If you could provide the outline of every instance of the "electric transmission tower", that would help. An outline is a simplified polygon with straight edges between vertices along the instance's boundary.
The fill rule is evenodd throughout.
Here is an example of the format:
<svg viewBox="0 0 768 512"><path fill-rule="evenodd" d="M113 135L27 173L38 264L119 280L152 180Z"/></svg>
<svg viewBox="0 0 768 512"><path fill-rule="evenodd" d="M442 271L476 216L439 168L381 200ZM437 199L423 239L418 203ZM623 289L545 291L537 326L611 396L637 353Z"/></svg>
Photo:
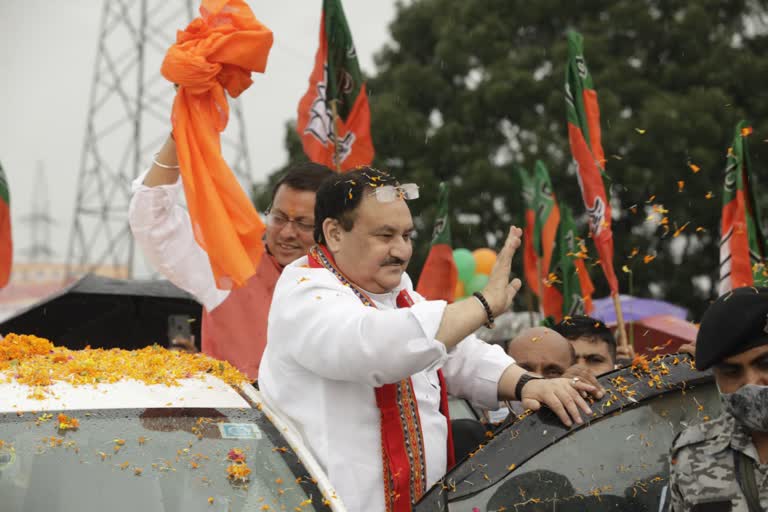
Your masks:
<svg viewBox="0 0 768 512"><path fill-rule="evenodd" d="M171 107L175 92L172 85L160 74L161 63L167 50L175 40L176 29L185 27L195 14L191 0L104 0L100 35L92 80L90 103L79 174L73 227L71 232L67 259L69 276L105 265L117 269L127 277L131 277L135 269L134 244L127 220L132 181L151 164L151 158L169 135ZM240 102L231 100L229 125L221 140L224 157L249 195L252 189L251 166L246 144L245 126Z"/></svg>
<svg viewBox="0 0 768 512"><path fill-rule="evenodd" d="M37 162L35 181L31 202L31 212L20 219L22 223L29 226L31 244L20 251L26 258L29 263L50 263L55 254L50 244L50 238L51 226L56 223L49 213L47 182L42 162Z"/></svg>

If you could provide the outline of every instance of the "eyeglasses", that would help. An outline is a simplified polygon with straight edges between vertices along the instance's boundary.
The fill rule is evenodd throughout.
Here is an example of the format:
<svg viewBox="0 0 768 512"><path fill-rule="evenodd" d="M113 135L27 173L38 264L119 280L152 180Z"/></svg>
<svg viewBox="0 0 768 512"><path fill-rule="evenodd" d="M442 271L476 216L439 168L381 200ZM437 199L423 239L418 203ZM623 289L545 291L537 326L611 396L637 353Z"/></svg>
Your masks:
<svg viewBox="0 0 768 512"><path fill-rule="evenodd" d="M266 216L268 226L281 229L290 223L293 223L298 230L305 233L310 233L314 231L314 223L309 223L302 219L295 219L278 212L267 211Z"/></svg>
<svg viewBox="0 0 768 512"><path fill-rule="evenodd" d="M377 187L374 193L378 201L383 202L391 202L398 198L406 200L411 200L419 198L419 187L414 183L409 183L397 186L387 185Z"/></svg>

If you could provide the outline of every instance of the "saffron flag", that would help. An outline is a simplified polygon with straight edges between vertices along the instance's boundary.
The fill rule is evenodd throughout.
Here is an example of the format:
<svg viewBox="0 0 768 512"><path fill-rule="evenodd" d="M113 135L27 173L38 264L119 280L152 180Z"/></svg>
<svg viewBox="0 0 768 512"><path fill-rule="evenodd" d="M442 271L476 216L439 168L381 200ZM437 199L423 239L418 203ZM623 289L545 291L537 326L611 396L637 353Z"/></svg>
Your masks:
<svg viewBox="0 0 768 512"><path fill-rule="evenodd" d="M536 219L534 204L534 198L535 194L533 177L522 166L519 170L522 184L522 194L525 207L525 226L523 232L523 261L525 278L527 285L532 292L538 296L539 292L538 259L533 242Z"/></svg>
<svg viewBox="0 0 768 512"><path fill-rule="evenodd" d="M589 314L592 310L592 295L594 291L594 287L585 265L586 249L584 241L577 236L576 226L570 208L564 205L561 209L561 218L558 233L558 242L560 269L562 276L563 316L573 316L579 314Z"/></svg>
<svg viewBox="0 0 768 512"><path fill-rule="evenodd" d="M11 225L10 206L10 197L8 184L6 174L0 164L0 288L7 285L10 277L12 264L13 248Z"/></svg>
<svg viewBox="0 0 768 512"><path fill-rule="evenodd" d="M746 286L765 286L768 282L765 264L765 242L760 223L760 215L751 178L752 167L748 152L748 143L747 138L751 132L749 125L743 121L736 126L733 143L728 152L723 193L723 204L721 224L720 257L720 276L719 291L721 295L735 288Z"/></svg>
<svg viewBox="0 0 768 512"><path fill-rule="evenodd" d="M359 66L353 41L340 0L323 0L323 9L320 26L319 46L316 55L315 66L310 77L308 90L299 102L297 130L308 158L312 161L340 171L349 170L361 165L368 165L373 161L374 149L370 132L370 112L366 89Z"/></svg>
<svg viewBox="0 0 768 512"><path fill-rule="evenodd" d="M583 54L582 35L572 31L568 35L569 57L566 69L565 90L569 139L572 154L577 165L577 173L578 181L589 220L590 233L595 244L604 273L612 294L618 294L618 283L613 264L613 241L611 223L611 210L601 175L604 170L605 160L601 142L601 136L598 99Z"/></svg>
<svg viewBox="0 0 768 512"><path fill-rule="evenodd" d="M254 275L264 249L262 240L265 228L251 201L228 166L221 153L220 134L227 125L229 113L227 96L237 97L252 84L251 72L264 72L273 40L272 32L257 20L244 0L203 0L200 7L200 16L192 21L184 31L178 31L176 43L168 50L160 71L170 82L180 85L172 109L173 132L186 200L196 241L206 251L218 288L226 289L240 286Z"/></svg>
<svg viewBox="0 0 768 512"><path fill-rule="evenodd" d="M557 241L557 232L560 221L560 211L556 201L548 171L543 162L536 160L533 178L534 182L534 204L535 220L533 236L533 244L537 259L538 288L541 308L544 315L553 317L557 321L562 320L562 295L554 284L557 280L556 268L558 264L557 258L553 258Z"/></svg>
<svg viewBox="0 0 768 512"><path fill-rule="evenodd" d="M446 184L441 182L439 193L437 212L433 233L431 249L422 270L416 290L421 295L429 300L444 300L451 304L455 297L455 292L458 280L458 271L453 258L451 243L451 236L449 214L449 192Z"/></svg>

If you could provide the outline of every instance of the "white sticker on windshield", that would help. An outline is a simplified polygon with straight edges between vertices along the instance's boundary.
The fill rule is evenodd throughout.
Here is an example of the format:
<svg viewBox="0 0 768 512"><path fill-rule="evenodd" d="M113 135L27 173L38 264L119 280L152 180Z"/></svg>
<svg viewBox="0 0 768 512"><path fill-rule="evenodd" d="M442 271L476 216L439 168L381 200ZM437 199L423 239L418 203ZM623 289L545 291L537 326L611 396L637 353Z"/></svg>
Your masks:
<svg viewBox="0 0 768 512"><path fill-rule="evenodd" d="M223 439L262 439L262 432L255 424L247 423L218 423L219 430Z"/></svg>

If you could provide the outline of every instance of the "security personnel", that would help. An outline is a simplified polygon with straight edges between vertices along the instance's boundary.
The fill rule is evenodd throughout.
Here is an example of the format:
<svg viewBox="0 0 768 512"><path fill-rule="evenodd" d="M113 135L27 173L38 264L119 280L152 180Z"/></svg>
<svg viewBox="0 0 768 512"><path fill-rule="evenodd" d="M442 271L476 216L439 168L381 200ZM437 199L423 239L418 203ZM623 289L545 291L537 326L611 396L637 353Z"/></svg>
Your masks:
<svg viewBox="0 0 768 512"><path fill-rule="evenodd" d="M712 367L723 406L723 412L719 418L682 431L675 440L671 452L671 511L676 512L700 512L715 511L756 512L768 510L768 288L738 288L718 298L704 314L696 344L696 366L700 371Z"/></svg>

